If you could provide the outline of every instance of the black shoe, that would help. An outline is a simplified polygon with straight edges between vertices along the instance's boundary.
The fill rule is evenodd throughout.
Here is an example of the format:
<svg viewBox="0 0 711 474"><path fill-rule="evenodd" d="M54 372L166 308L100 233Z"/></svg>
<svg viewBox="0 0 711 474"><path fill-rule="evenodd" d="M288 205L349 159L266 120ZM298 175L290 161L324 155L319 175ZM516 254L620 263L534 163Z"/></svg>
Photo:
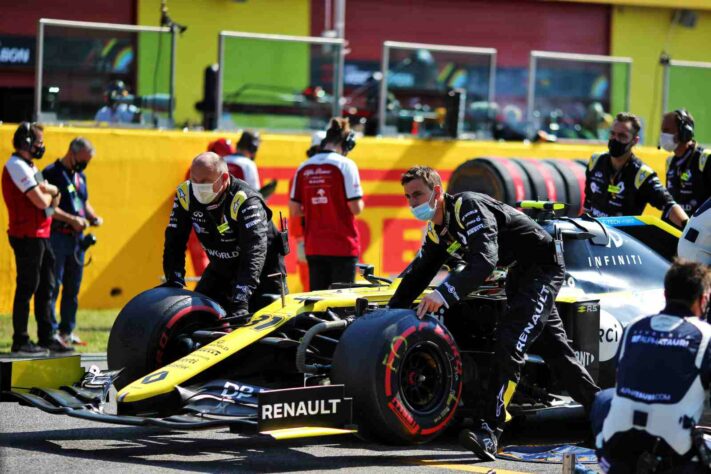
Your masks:
<svg viewBox="0 0 711 474"><path fill-rule="evenodd" d="M52 353L57 354L65 354L74 352L75 350L74 348L64 343L58 336L54 336L50 342L46 344L39 344L43 347L47 349Z"/></svg>
<svg viewBox="0 0 711 474"><path fill-rule="evenodd" d="M14 356L37 357L45 356L49 354L47 349L34 344L32 341L28 341L23 344L13 344L11 348L11 354Z"/></svg>
<svg viewBox="0 0 711 474"><path fill-rule="evenodd" d="M490 431L483 429L478 430L474 429L471 430L465 429L459 433L459 442L461 446L472 451L478 458L484 461L495 461L495 455L497 452L497 438Z"/></svg>

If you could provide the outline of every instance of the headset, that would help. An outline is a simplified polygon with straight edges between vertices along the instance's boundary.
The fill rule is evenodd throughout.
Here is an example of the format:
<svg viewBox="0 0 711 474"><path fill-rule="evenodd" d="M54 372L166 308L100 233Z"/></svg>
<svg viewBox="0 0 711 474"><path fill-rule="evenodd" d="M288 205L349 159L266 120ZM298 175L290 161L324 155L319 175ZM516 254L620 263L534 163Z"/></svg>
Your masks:
<svg viewBox="0 0 711 474"><path fill-rule="evenodd" d="M13 137L13 145L16 150L29 151L31 150L32 146L36 139L36 136L33 130L32 130L36 123L31 123L26 121L21 123L19 127L17 128Z"/></svg>
<svg viewBox="0 0 711 474"><path fill-rule="evenodd" d="M351 151L355 148L356 144L356 137L354 132L350 131L346 137L342 140L342 146L343 150L347 153Z"/></svg>
<svg viewBox="0 0 711 474"><path fill-rule="evenodd" d="M694 138L694 120L685 109L678 109L674 112L677 119L677 123L679 131L678 135L679 137L679 143L686 143Z"/></svg>

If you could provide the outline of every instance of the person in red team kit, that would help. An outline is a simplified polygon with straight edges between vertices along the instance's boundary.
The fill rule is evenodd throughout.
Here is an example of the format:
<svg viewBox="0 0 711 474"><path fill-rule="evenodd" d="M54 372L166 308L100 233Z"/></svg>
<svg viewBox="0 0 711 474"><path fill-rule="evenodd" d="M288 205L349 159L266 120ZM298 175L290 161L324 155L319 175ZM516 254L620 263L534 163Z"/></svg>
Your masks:
<svg viewBox="0 0 711 474"><path fill-rule="evenodd" d="M364 207L362 197L363 193L356 164L345 156L355 147L355 135L351 130L347 119L333 118L321 144L321 151L303 162L296 171L291 189L289 210L291 216L304 216L304 228L305 250L309 271L310 290L328 289L333 282L353 283L355 279L355 270L360 250L360 242L355 220L355 216L361 213Z"/></svg>
<svg viewBox="0 0 711 474"><path fill-rule="evenodd" d="M228 166L229 173L235 177L244 181L251 187L256 190L260 190L261 184L257 167L254 161L260 144L260 135L256 132L244 131L236 145L236 152L223 157Z"/></svg>
<svg viewBox="0 0 711 474"><path fill-rule="evenodd" d="M22 356L41 356L49 353L66 353L75 350L57 337L52 328L50 304L55 282L55 259L49 239L53 212L60 202L60 190L45 180L34 163L36 159L41 159L45 152L43 127L37 123L22 122L13 135L14 152L4 166L2 174L2 192L9 218L8 237L15 256L16 270L16 285L12 313L13 331L12 354ZM38 346L31 341L28 332L30 301L34 298L35 317L37 324Z"/></svg>

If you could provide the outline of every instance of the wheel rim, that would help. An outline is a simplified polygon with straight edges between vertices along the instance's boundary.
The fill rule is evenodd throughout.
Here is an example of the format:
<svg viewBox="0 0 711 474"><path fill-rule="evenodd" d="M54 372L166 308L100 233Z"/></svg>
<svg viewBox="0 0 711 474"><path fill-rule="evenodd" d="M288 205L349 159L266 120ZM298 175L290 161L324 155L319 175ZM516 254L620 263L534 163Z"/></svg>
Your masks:
<svg viewBox="0 0 711 474"><path fill-rule="evenodd" d="M195 344L191 337L193 332L209 325L205 320L206 315L195 313L193 314L187 314L185 318L172 329L168 335L168 339L162 352L162 356L160 360L156 360L157 366L164 366L177 360L191 353L195 348Z"/></svg>
<svg viewBox="0 0 711 474"><path fill-rule="evenodd" d="M447 392L445 385L446 374L445 365L438 347L430 342L415 344L404 356L400 378L400 388L401 398L411 411L420 414L426 414L437 408Z"/></svg>

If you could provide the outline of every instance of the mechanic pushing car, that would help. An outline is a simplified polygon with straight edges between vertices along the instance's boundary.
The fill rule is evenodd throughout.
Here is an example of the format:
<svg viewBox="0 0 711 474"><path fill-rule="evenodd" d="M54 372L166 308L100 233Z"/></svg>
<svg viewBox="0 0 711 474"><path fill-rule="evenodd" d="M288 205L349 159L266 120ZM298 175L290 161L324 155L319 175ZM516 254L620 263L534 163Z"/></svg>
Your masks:
<svg viewBox="0 0 711 474"><path fill-rule="evenodd" d="M695 435L695 426L701 419L711 378L711 325L699 318L705 314L711 294L711 274L708 267L696 262L676 261L667 272L664 283L666 307L658 314L638 319L626 328L618 354L616 386L599 393L593 406L591 417L593 432L596 436L599 462L604 472L666 472L683 473L709 472L709 455L703 439Z"/></svg>
<svg viewBox="0 0 711 474"><path fill-rule="evenodd" d="M563 281L564 269L562 250L548 233L525 214L484 194L469 192L452 195L443 192L440 175L430 167L417 166L408 170L400 179L415 218L429 222L426 240L390 301L390 307L408 308L427 286L447 259L454 257L466 263L463 270L452 272L444 282L422 299L417 308L417 316L422 317L429 312L436 312L443 306L449 308L481 285L497 266L510 266L506 284L508 303L507 311L498 322L493 360L485 397L481 424L472 430L462 430L459 441L483 460L493 460L506 417L506 409L514 394L526 353L536 339L540 339L541 354L559 376L572 397L588 410L599 390L591 377L575 357L554 302Z"/></svg>
<svg viewBox="0 0 711 474"><path fill-rule="evenodd" d="M664 115L662 123L660 146L665 150L674 154L667 159L667 189L674 199L690 217L711 195L711 164L709 158L711 152L698 145L694 138L694 118L684 109L679 109Z"/></svg>
<svg viewBox="0 0 711 474"><path fill-rule="evenodd" d="M638 143L641 124L637 116L627 113L620 113L616 117L609 134L608 153L593 153L586 170L586 176L584 210L596 217L617 216L640 216L648 203L662 211L662 217L682 229L689 217L674 200L653 170L634 155L632 149Z"/></svg>
<svg viewBox="0 0 711 474"><path fill-rule="evenodd" d="M165 286L184 287L185 252L190 230L194 230L210 261L197 286L196 291L211 297L225 308L229 315L238 319L256 311L266 305L264 294L280 294L282 279L267 275L279 273L286 275L283 258L288 249L285 232L279 232L271 221L272 213L258 193L244 182L231 176L224 159L211 151L199 154L193 161L190 170L190 180L184 182L178 186L169 223L166 229L163 264L166 281Z"/></svg>

